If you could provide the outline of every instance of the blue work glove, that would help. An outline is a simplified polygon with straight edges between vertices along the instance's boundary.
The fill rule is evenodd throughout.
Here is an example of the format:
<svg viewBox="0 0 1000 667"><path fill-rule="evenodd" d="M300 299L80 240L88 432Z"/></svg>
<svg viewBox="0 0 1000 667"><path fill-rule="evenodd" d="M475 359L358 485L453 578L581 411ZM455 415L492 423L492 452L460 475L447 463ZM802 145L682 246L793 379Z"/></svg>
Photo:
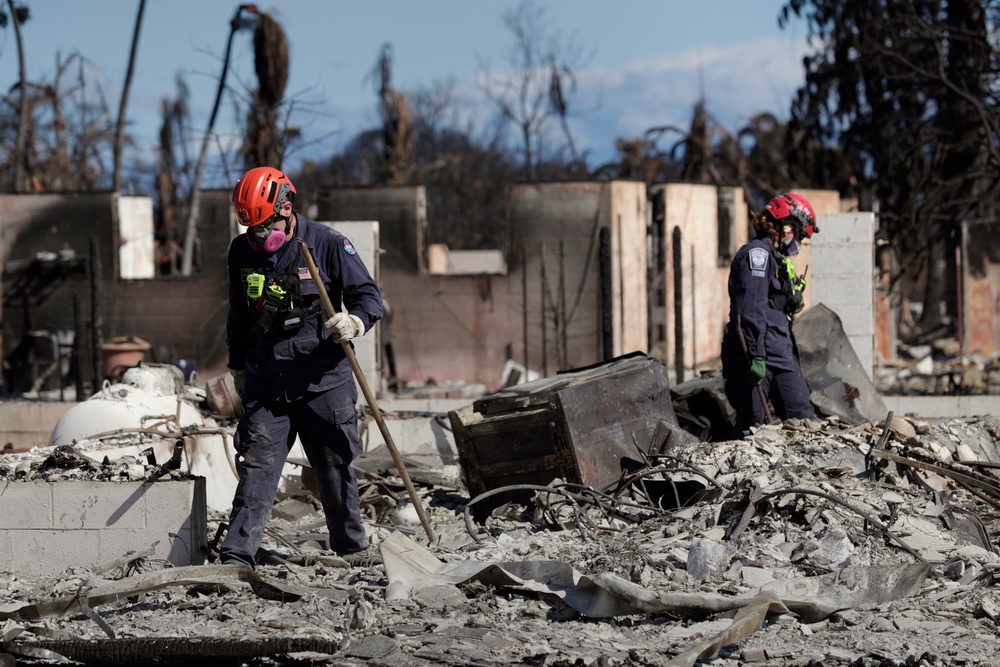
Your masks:
<svg viewBox="0 0 1000 667"><path fill-rule="evenodd" d="M759 384L764 379L766 372L766 366L765 359L761 357L754 357L750 364L748 371L749 377L753 384Z"/></svg>

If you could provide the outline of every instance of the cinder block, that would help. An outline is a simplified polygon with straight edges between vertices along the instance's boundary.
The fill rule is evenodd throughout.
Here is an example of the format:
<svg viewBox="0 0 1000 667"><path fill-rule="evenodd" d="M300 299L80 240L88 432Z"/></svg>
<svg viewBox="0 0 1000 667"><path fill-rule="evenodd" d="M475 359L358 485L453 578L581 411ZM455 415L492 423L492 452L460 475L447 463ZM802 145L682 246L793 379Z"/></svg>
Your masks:
<svg viewBox="0 0 1000 667"><path fill-rule="evenodd" d="M0 569L23 576L56 576L64 572L70 567L89 568L101 563L98 531L68 531L47 529L45 530L0 531Z"/></svg>
<svg viewBox="0 0 1000 667"><path fill-rule="evenodd" d="M142 485L88 481L52 482L53 529L102 529L107 528L117 530L142 529L146 527L145 495L151 490L149 485Z"/></svg>
<svg viewBox="0 0 1000 667"><path fill-rule="evenodd" d="M0 482L0 530L36 530L49 529L53 527L52 512L51 485L43 482L33 483L25 483L5 480Z"/></svg>
<svg viewBox="0 0 1000 667"><path fill-rule="evenodd" d="M834 244L846 244L870 242L873 238L874 230L874 214L870 212L861 212L857 213L825 214L819 216L820 233L813 239L813 243Z"/></svg>
<svg viewBox="0 0 1000 667"><path fill-rule="evenodd" d="M828 305L848 303L866 305L871 308L872 300L870 289L871 282L858 275L838 274L828 274L823 276L822 282L813 282L811 286L814 303L822 302Z"/></svg>
<svg viewBox="0 0 1000 667"><path fill-rule="evenodd" d="M203 563L207 537L207 514L205 478L187 480L166 480L154 482L112 482L72 481L19 483L10 481L0 488L4 511L0 513L0 570L29 575L58 575L70 567L91 569L105 565L132 552L142 551L157 543L153 557L167 560L177 566ZM14 520L7 508L16 508L16 513L30 515L30 520Z"/></svg>
<svg viewBox="0 0 1000 667"><path fill-rule="evenodd" d="M863 245L859 244L843 245L824 245L813 249L812 256L812 266L807 277L807 281L819 267L823 267L822 274L824 281L831 275L856 276L857 280L866 284L867 289L871 289L871 279L874 263L874 257L872 244Z"/></svg>

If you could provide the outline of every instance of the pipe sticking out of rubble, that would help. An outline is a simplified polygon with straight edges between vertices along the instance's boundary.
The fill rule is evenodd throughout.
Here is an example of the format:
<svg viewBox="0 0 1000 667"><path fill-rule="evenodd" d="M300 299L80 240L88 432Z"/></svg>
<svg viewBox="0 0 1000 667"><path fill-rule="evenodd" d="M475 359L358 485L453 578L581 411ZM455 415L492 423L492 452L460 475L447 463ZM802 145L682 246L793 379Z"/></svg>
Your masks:
<svg viewBox="0 0 1000 667"><path fill-rule="evenodd" d="M682 282L683 274L682 265L681 230L679 226L675 226L672 235L672 240L674 283L674 314L675 362L676 384L683 383L685 378L684 359L683 330L683 297Z"/></svg>

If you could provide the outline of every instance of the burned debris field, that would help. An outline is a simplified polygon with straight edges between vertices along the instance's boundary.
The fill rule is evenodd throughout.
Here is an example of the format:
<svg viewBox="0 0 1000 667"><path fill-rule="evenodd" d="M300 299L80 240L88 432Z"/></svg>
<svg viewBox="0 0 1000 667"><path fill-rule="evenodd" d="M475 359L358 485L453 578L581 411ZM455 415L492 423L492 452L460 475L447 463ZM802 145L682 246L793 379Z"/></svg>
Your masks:
<svg viewBox="0 0 1000 667"><path fill-rule="evenodd" d="M612 480L599 486L561 477L545 483L497 484L470 494L468 460L426 466L416 454L406 464L434 532L429 539L384 448L365 453L356 461L369 539L385 563L355 568L325 549L325 522L306 474L279 493L255 571L213 560L227 514L210 507L192 539L202 544L190 565L176 565L152 544L94 564L79 563L47 575L8 571L0 578L1 664L178 665L504 665L984 665L997 664L1000 562L995 545L1000 527L1000 424L995 417L929 420L891 415L882 420L848 420L835 416L761 426L739 440L703 441L677 428L693 395L673 392L679 417L636 432L627 467L591 471ZM0 458L0 486L9 500L17 489L38 484L168 485L190 481L191 474L170 457L103 457L94 442L41 448Z"/></svg>

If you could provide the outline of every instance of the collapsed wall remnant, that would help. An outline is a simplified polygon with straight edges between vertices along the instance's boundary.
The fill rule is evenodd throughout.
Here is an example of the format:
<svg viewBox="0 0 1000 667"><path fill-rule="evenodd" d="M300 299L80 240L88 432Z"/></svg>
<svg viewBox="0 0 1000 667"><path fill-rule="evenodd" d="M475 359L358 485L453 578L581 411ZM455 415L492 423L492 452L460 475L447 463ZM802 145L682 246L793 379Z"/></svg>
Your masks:
<svg viewBox="0 0 1000 667"><path fill-rule="evenodd" d="M795 322L794 330L800 356L801 367L810 389L810 400L823 415L836 416L853 423L865 420L874 422L884 418L887 409L872 381L868 376L844 331L840 318L830 309L821 303L804 312Z"/></svg>
<svg viewBox="0 0 1000 667"><path fill-rule="evenodd" d="M79 479L37 480L0 480L0 490L5 510L0 515L0 557L5 569L23 575L56 575L71 567L100 568L131 553L168 561L178 566L204 563L207 528L206 488L204 478L178 479L163 477L157 481L95 481Z"/></svg>

